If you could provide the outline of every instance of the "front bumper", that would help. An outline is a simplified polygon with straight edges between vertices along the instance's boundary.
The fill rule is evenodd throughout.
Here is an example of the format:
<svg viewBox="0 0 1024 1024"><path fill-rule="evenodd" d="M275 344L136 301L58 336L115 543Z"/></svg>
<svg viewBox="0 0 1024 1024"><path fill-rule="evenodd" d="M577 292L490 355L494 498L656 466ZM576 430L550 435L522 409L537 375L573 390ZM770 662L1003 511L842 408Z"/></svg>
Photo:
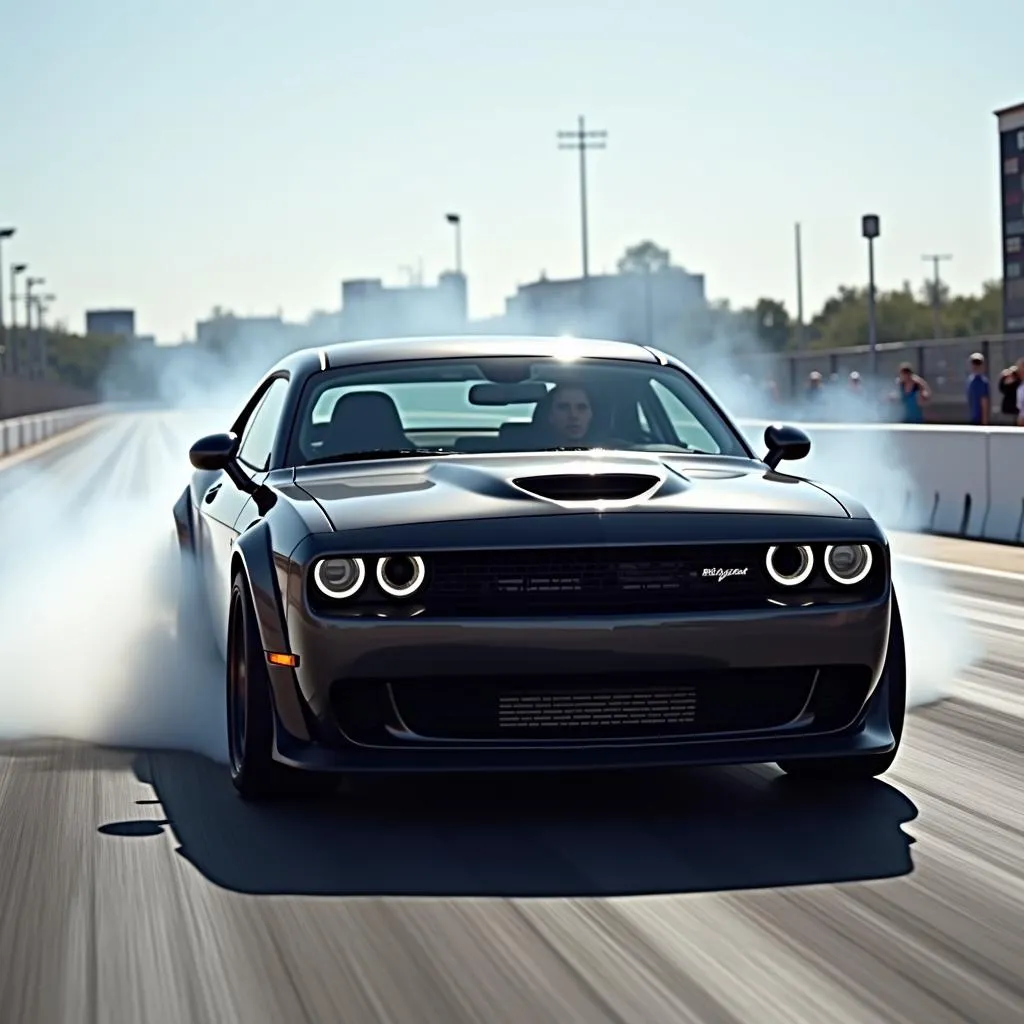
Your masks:
<svg viewBox="0 0 1024 1024"><path fill-rule="evenodd" d="M319 771L533 771L769 762L786 758L880 752L892 749L883 667L888 643L891 597L844 608L783 608L741 612L584 618L423 620L323 619L294 604L287 622L292 651L301 658L297 669L270 666L277 715L275 756L286 764ZM668 713L652 720L649 710L660 702Z"/></svg>

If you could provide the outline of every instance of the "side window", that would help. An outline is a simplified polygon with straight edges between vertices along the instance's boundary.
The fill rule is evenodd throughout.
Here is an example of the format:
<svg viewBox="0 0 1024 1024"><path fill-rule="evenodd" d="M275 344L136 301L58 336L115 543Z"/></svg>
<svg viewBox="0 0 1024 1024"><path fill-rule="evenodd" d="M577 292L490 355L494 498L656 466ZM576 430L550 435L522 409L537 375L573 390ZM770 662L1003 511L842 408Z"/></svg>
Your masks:
<svg viewBox="0 0 1024 1024"><path fill-rule="evenodd" d="M721 448L683 401L660 381L651 380L651 388L655 396L662 406L680 441L692 448L714 454L720 453Z"/></svg>
<svg viewBox="0 0 1024 1024"><path fill-rule="evenodd" d="M269 387L253 412L244 430L240 445L238 456L239 461L251 469L259 472L267 469L274 440L276 435L281 412L288 389L288 381L278 378Z"/></svg>

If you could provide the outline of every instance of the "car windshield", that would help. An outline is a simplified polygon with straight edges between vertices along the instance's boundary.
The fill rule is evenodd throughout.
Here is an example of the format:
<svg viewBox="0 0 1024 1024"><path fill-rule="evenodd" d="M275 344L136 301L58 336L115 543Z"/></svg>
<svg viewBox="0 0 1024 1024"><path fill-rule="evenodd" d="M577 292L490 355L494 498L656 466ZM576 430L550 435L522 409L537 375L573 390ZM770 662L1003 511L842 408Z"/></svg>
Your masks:
<svg viewBox="0 0 1024 1024"><path fill-rule="evenodd" d="M739 438L685 372L658 364L595 359L566 362L553 358L521 359L489 358L454 358L374 364L326 371L313 377L304 389L289 447L289 463L295 465L373 457L402 457L425 453L491 453L596 448L749 456Z"/></svg>

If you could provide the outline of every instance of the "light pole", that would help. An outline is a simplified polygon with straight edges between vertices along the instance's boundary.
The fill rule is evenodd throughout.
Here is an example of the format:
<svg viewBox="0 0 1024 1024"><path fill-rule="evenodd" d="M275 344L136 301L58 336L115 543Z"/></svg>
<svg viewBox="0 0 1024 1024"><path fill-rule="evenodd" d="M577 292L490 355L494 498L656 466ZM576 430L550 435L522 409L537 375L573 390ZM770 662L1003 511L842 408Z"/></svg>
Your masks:
<svg viewBox="0 0 1024 1024"><path fill-rule="evenodd" d="M802 351L804 342L803 280L802 267L801 224L796 222L795 227L796 288L797 306L797 349Z"/></svg>
<svg viewBox="0 0 1024 1024"><path fill-rule="evenodd" d="M869 214L862 216L862 235L868 242L869 283L868 288L868 322L872 375L877 378L877 337L874 264L874 241L880 234L880 219L878 215Z"/></svg>
<svg viewBox="0 0 1024 1024"><path fill-rule="evenodd" d="M447 213L446 218L447 222L453 226L454 230L454 235L455 269L458 274L462 275L462 250L461 227L461 218L459 214L455 213Z"/></svg>
<svg viewBox="0 0 1024 1024"><path fill-rule="evenodd" d="M32 330L31 320L32 296L32 291L34 287L45 283L45 279L41 277L30 277L26 278L24 299L26 320L26 329Z"/></svg>
<svg viewBox="0 0 1024 1024"><path fill-rule="evenodd" d="M4 308L3 283L4 270L3 266L2 251L3 242L13 237L17 230L12 227L0 228L0 373L6 372L9 360Z"/></svg>
<svg viewBox="0 0 1024 1024"><path fill-rule="evenodd" d="M32 326L32 318L31 314L33 303L32 291L34 287L45 283L45 279L41 277L30 277L26 277L24 299L25 303L26 329L25 344L22 349L25 359L26 376L31 377L33 368L34 334Z"/></svg>
<svg viewBox="0 0 1024 1024"><path fill-rule="evenodd" d="M9 335L10 340L9 349L10 361L8 365L15 376L18 372L18 344L16 318L17 320L16 288L18 276L27 270L29 264L23 263L16 263L11 265L10 272L10 292L11 320Z"/></svg>
<svg viewBox="0 0 1024 1024"><path fill-rule="evenodd" d="M37 343L35 347L36 361L35 373L41 379L45 379L47 375L48 363L48 339L46 334L45 317L50 305L56 300L56 296L51 293L35 297L34 301L36 309Z"/></svg>

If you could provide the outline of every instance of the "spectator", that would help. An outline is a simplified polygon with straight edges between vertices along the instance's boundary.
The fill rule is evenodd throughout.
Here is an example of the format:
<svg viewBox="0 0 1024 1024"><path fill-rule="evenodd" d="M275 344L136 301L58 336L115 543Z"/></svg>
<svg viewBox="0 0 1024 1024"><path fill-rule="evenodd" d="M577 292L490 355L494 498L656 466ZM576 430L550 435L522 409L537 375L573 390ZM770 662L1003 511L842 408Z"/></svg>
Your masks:
<svg viewBox="0 0 1024 1024"><path fill-rule="evenodd" d="M1010 424L1017 424L1019 412L1018 399L1018 389L1022 381L1021 375L1018 371L1017 364L1003 370L999 382L999 389L1002 396L1001 405L1001 411L1004 416L1009 417Z"/></svg>
<svg viewBox="0 0 1024 1024"><path fill-rule="evenodd" d="M1017 375L1019 381L1016 394L1016 399L1018 412L1016 421L1018 426L1024 426L1024 356L1018 359L1016 367Z"/></svg>
<svg viewBox="0 0 1024 1024"><path fill-rule="evenodd" d="M923 406L931 397L931 392L925 380L915 373L910 363L904 363L900 366L897 380L898 388L897 393L892 397L902 405L902 423L924 423Z"/></svg>
<svg viewBox="0 0 1024 1024"><path fill-rule="evenodd" d="M985 373L985 360L981 353L975 352L970 356L969 363L970 372L966 387L969 421L973 425L988 425L990 421L990 392L989 381Z"/></svg>

